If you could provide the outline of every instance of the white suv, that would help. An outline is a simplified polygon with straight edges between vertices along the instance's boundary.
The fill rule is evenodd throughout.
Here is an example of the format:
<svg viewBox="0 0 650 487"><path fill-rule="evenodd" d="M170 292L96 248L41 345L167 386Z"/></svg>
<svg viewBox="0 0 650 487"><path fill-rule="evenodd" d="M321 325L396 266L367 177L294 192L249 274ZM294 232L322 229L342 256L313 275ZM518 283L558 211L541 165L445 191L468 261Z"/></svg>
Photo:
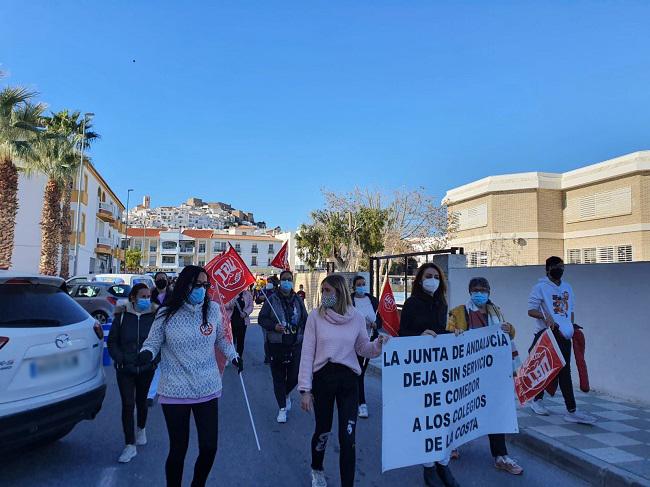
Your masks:
<svg viewBox="0 0 650 487"><path fill-rule="evenodd" d="M66 435L81 420L94 418L101 408L106 388L104 371L102 366L103 338L102 327L66 293L64 280L56 277L26 275L0 271L0 451L5 452L30 443L56 440Z"/></svg>

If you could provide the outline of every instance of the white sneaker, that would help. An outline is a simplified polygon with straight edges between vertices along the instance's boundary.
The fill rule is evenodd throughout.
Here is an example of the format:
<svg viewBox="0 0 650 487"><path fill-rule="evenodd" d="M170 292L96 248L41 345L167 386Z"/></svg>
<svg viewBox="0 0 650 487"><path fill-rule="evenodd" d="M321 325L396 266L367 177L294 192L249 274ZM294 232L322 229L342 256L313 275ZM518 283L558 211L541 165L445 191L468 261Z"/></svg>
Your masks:
<svg viewBox="0 0 650 487"><path fill-rule="evenodd" d="M126 445L122 453L118 459L119 464L120 463L127 463L131 461L137 454L137 449L135 445Z"/></svg>
<svg viewBox="0 0 650 487"><path fill-rule="evenodd" d="M145 428L139 429L141 428L137 428L136 431L136 445L138 446L142 446L147 444L147 438Z"/></svg>
<svg viewBox="0 0 650 487"><path fill-rule="evenodd" d="M287 421L287 412L286 408L281 408L279 411L277 418L277 422L280 423L286 423Z"/></svg>
<svg viewBox="0 0 650 487"><path fill-rule="evenodd" d="M287 395L286 398L286 404L285 408L288 413L291 410L292 406L292 402L290 396Z"/></svg>
<svg viewBox="0 0 650 487"><path fill-rule="evenodd" d="M538 415L545 416L549 416L550 414L549 410L544 406L541 400L533 400L530 405L532 410Z"/></svg>
<svg viewBox="0 0 650 487"><path fill-rule="evenodd" d="M574 411L573 413L567 412L564 416L564 420L568 422L581 424L592 425L596 423L596 418L588 414L578 411Z"/></svg>
<svg viewBox="0 0 650 487"><path fill-rule="evenodd" d="M360 404L358 408L358 416L361 418L367 418L369 417L368 413L368 409L366 404Z"/></svg>
<svg viewBox="0 0 650 487"><path fill-rule="evenodd" d="M312 481L311 486L314 487L327 487L327 483L324 472L325 471L315 470L312 469L311 472Z"/></svg>

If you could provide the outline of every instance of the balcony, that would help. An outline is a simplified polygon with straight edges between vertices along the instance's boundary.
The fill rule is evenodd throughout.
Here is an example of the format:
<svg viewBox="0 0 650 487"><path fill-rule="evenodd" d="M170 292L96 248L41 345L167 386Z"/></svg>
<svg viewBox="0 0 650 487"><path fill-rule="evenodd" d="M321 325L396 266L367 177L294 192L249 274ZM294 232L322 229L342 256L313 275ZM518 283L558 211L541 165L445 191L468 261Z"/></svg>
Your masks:
<svg viewBox="0 0 650 487"><path fill-rule="evenodd" d="M115 221L115 207L109 203L99 202L98 208L97 217L103 221L110 223Z"/></svg>
<svg viewBox="0 0 650 487"><path fill-rule="evenodd" d="M104 237L96 237L97 243L95 253L100 254L104 254L113 255L113 243L112 239Z"/></svg>
<svg viewBox="0 0 650 487"><path fill-rule="evenodd" d="M179 253L182 255L189 255L194 254L195 247L193 246L185 246L181 245L179 248Z"/></svg>

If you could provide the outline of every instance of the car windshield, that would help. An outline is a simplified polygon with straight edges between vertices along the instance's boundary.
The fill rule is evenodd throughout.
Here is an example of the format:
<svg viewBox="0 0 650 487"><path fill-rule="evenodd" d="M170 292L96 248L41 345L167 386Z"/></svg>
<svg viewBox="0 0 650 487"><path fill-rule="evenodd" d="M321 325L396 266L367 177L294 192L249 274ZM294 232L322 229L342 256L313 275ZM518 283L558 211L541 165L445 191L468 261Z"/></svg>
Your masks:
<svg viewBox="0 0 650 487"><path fill-rule="evenodd" d="M46 327L63 326L84 321L88 318L88 314L62 289L50 285L38 284L2 284L0 288L0 309L3 310L0 316L0 327Z"/></svg>

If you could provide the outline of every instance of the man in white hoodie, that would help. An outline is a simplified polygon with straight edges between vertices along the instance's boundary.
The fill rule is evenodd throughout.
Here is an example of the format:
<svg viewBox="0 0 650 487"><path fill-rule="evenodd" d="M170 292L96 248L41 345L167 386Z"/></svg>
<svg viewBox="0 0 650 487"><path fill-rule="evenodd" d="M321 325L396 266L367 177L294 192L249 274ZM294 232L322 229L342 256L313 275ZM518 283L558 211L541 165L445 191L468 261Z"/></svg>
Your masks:
<svg viewBox="0 0 650 487"><path fill-rule="evenodd" d="M564 418L567 422L587 424L594 424L597 419L585 413L576 411L576 404L570 370L572 343L572 339L574 331L574 295L572 287L562 279L564 271L564 263L560 257L552 256L546 260L546 277L539 280L532 290L528 300L528 315L537 320L535 335L531 349L547 328L551 328L552 332L565 360L566 364L558 375L559 386L565 402L567 413ZM549 415L549 411L542 403L544 393L540 392L531 404L532 410L539 415Z"/></svg>

